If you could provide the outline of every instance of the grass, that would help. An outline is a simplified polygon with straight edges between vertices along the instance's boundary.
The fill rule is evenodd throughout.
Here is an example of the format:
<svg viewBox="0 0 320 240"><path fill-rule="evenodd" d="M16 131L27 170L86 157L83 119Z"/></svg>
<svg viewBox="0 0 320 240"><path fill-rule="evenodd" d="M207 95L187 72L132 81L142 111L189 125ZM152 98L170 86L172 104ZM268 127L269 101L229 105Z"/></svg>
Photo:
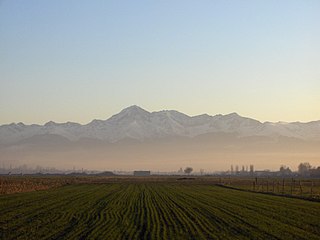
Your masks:
<svg viewBox="0 0 320 240"><path fill-rule="evenodd" d="M47 190L6 195L0 196L0 239L320 239L320 203L288 198L234 190L197 182L185 182L171 180L165 181L129 180L110 183L73 184Z"/></svg>
<svg viewBox="0 0 320 240"><path fill-rule="evenodd" d="M299 197L309 198L316 199L320 200L320 179L304 178L270 178L262 177L258 178L252 177L248 178L242 177L233 177L231 178L223 178L220 180L223 185L229 186L240 189L254 191L258 192L271 193L282 195L291 195Z"/></svg>
<svg viewBox="0 0 320 240"><path fill-rule="evenodd" d="M302 178L275 178L235 177L205 177L194 176L189 177L165 176L137 177L122 176L110 177L86 176L15 176L0 176L0 195L5 194L43 190L60 187L66 185L84 183L110 183L125 182L129 183L136 182L143 182L147 179L148 182L168 182L187 181L195 182L199 184L218 184L244 190L259 192L270 193L281 195L292 195L298 197L312 199L320 201L320 179Z"/></svg>
<svg viewBox="0 0 320 240"><path fill-rule="evenodd" d="M26 192L42 190L59 187L73 182L76 180L70 178L48 177L36 177L14 176L0 176L0 194L10 194L20 192Z"/></svg>

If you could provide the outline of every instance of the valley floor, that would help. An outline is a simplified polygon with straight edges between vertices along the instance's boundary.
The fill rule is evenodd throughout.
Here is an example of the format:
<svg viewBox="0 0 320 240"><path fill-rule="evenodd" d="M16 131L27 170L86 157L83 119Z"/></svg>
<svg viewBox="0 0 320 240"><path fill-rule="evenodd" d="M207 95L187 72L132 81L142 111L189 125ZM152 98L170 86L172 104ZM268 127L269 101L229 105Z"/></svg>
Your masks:
<svg viewBox="0 0 320 240"><path fill-rule="evenodd" d="M0 196L0 239L320 239L320 203L303 200L246 192L218 187L208 184L198 184L190 182L140 182L103 183L97 184L72 184L54 189Z"/></svg>

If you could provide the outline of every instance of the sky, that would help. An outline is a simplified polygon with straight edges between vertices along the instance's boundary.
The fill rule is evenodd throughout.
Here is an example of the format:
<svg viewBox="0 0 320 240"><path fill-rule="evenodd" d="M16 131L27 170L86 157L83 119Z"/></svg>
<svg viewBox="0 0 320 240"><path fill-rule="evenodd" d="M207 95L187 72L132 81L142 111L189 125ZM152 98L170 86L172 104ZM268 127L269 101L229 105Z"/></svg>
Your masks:
<svg viewBox="0 0 320 240"><path fill-rule="evenodd" d="M49 121L87 123L94 119L105 119L131 105L138 105L150 111L173 109L192 115L207 113L211 115L235 112L262 121L310 121L320 119L320 0L244 1L205 0L119 1L96 1L64 0L48 1L0 0L0 125L13 122L36 123L42 124Z"/></svg>

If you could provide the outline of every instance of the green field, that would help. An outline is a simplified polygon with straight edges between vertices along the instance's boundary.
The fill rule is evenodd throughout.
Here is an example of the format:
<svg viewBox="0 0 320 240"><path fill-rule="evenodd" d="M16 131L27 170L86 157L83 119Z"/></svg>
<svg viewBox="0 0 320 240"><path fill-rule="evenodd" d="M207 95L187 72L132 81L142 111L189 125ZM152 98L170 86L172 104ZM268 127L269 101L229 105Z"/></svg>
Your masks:
<svg viewBox="0 0 320 240"><path fill-rule="evenodd" d="M0 196L0 239L320 239L320 203L297 199L246 192L205 184L200 184L189 182L140 182L107 183L101 184L76 184L48 190L13 194Z"/></svg>
<svg viewBox="0 0 320 240"><path fill-rule="evenodd" d="M249 178L241 177L233 177L231 178L221 178L220 181L222 185L228 186L240 189L258 192L271 193L281 195L290 195L303 198L316 199L320 200L320 178L271 178L263 177L257 178L253 177Z"/></svg>

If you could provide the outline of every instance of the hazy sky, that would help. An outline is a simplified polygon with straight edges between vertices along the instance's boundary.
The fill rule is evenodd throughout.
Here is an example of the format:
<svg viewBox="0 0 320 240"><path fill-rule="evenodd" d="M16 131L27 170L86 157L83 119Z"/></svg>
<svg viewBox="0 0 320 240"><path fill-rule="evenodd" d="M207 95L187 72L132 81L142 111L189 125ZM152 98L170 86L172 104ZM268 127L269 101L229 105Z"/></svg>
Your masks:
<svg viewBox="0 0 320 240"><path fill-rule="evenodd" d="M159 1L64 1L0 0L0 124L15 122L42 123L52 120L58 122L73 121L86 123L95 118L104 119L130 105L136 104L150 111L166 109L175 109L191 115L203 113L213 114L234 112L263 121L307 121L320 119L320 0L250 1L177 0Z"/></svg>

